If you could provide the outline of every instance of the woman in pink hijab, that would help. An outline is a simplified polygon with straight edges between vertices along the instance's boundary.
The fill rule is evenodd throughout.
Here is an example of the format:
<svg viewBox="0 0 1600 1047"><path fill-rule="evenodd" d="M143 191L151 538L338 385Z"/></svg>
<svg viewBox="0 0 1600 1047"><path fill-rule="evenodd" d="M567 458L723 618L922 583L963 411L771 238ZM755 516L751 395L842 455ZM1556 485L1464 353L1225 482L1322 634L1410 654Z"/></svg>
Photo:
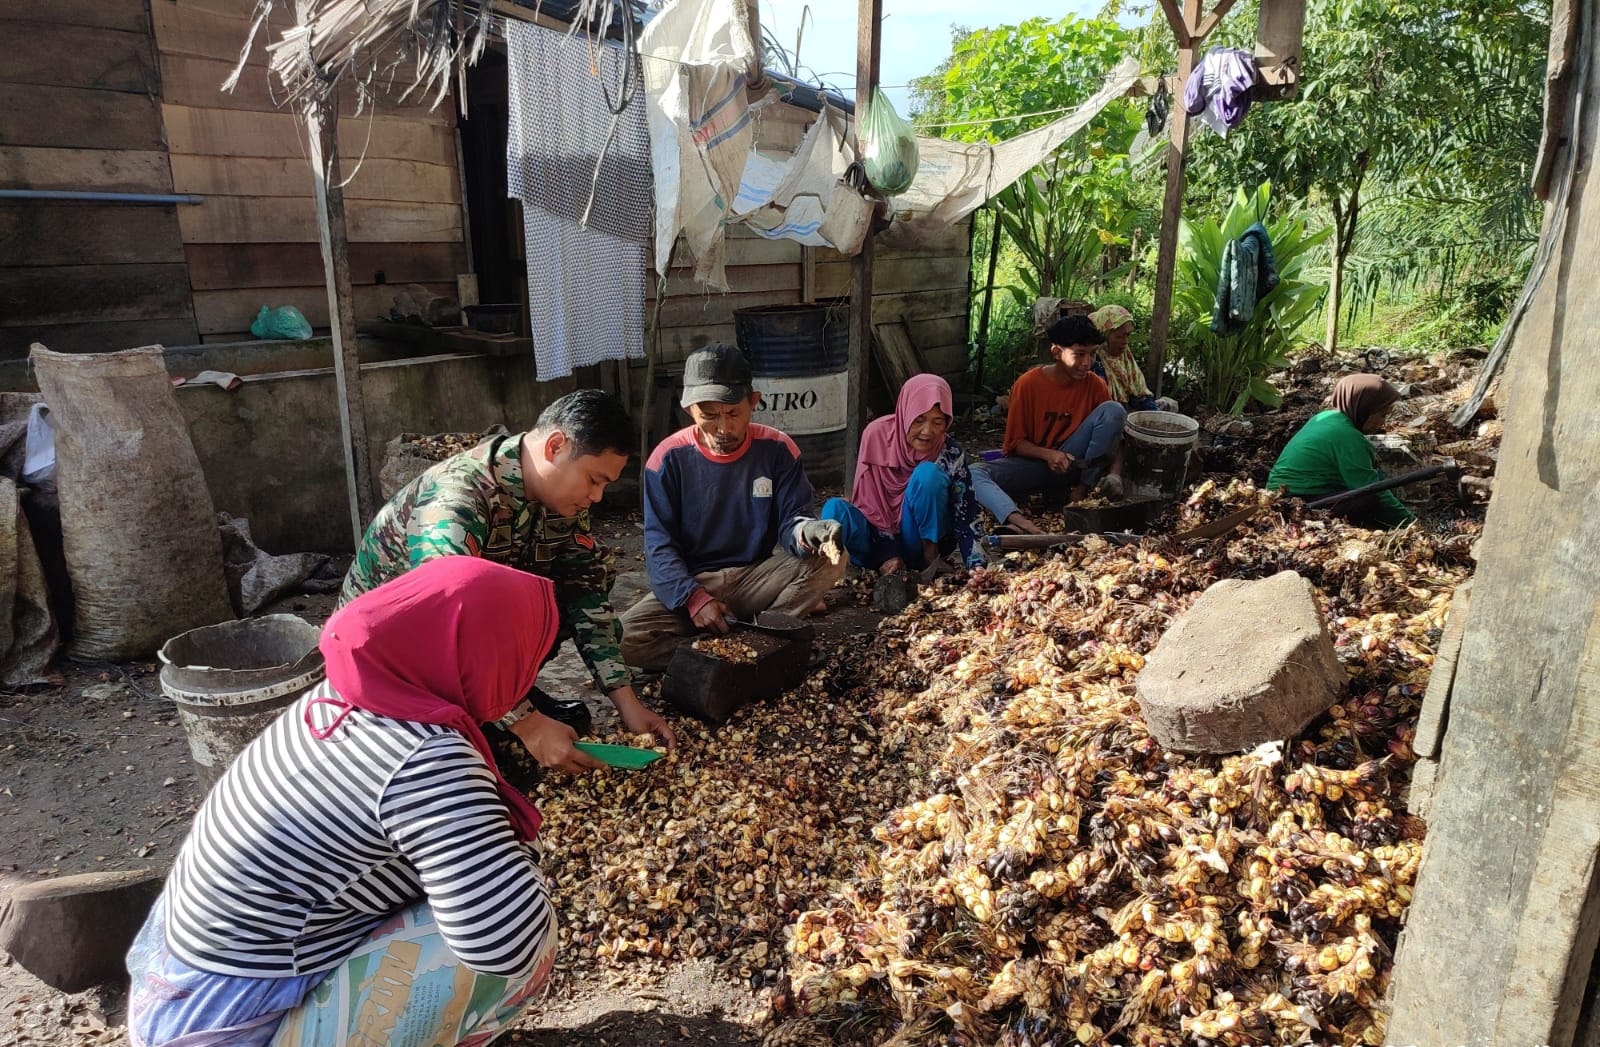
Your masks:
<svg viewBox="0 0 1600 1047"><path fill-rule="evenodd" d="M894 414L873 420L863 433L851 500L833 498L823 505L821 516L841 523L844 543L855 566L888 574L905 568L950 568L943 557L956 550L968 567L983 563L974 528L976 509L965 453L947 433L953 418L953 398L949 385L940 376L925 374L912 377L900 391Z"/></svg>

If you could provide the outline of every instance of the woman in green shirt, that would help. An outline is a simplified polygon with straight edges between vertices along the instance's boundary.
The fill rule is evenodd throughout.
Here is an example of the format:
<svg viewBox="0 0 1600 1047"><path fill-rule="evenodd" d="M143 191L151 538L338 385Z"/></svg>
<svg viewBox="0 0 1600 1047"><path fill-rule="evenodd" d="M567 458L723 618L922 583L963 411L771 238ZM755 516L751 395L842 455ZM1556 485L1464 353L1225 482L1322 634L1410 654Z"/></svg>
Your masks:
<svg viewBox="0 0 1600 1047"><path fill-rule="evenodd" d="M1365 435L1381 431L1393 404L1401 397L1397 389L1373 374L1357 374L1344 377L1336 385L1333 396L1334 409L1314 415L1288 442L1269 473L1268 488L1286 490L1290 495L1310 500L1362 487L1384 479L1375 466L1373 450ZM1401 526L1416 519L1391 490L1348 501L1336 511L1353 522L1386 528Z"/></svg>

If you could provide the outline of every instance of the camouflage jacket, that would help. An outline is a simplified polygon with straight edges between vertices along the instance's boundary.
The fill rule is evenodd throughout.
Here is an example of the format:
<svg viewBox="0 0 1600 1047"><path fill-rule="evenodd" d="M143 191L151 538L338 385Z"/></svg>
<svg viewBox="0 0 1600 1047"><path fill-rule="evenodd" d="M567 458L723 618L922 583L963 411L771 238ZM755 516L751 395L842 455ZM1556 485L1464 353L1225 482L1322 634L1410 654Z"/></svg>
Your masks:
<svg viewBox="0 0 1600 1047"><path fill-rule="evenodd" d="M548 578L554 583L561 619L559 640L571 637L599 688L607 692L632 683L620 653L621 626L608 598L616 576L609 551L592 535L587 511L574 517L557 517L526 496L520 459L522 434L514 434L483 443L435 465L397 492L372 520L345 579L340 602L346 602L428 560L446 555L474 555Z"/></svg>

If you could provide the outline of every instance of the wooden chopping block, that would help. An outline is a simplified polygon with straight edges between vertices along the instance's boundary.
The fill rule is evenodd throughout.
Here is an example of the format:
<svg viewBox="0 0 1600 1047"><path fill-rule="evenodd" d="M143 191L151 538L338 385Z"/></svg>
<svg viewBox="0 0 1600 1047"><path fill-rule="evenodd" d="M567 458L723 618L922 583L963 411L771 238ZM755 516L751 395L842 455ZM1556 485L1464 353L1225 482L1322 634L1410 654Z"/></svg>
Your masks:
<svg viewBox="0 0 1600 1047"><path fill-rule="evenodd" d="M670 661L662 685L662 696L676 708L713 723L724 723L733 712L749 702L770 700L800 681L811 659L816 628L808 625L789 638L754 629L736 628L724 638L704 637L680 644ZM723 646L730 641L747 647L754 657L735 660L695 646Z"/></svg>

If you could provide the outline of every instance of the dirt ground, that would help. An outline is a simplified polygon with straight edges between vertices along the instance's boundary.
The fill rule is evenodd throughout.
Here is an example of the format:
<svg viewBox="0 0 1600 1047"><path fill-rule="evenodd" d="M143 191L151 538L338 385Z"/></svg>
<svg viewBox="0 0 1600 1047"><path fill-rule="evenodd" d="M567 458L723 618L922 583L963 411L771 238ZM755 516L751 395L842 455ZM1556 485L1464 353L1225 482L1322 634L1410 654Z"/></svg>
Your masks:
<svg viewBox="0 0 1600 1047"><path fill-rule="evenodd" d="M0 694L0 899L19 885L51 877L106 870L168 868L205 793L188 756L186 739L171 704L161 695L155 662L124 664L62 662L57 685ZM714 1047L759 1043L760 1013L748 988L718 973L712 963L697 961L656 970L635 968L622 975L561 968L546 1003L523 1021L525 1032L507 1041L532 1047L673 1044L693 1041ZM69 996L45 986L0 951L0 1044L22 1047L121 1042L125 987L108 986ZM599 514L596 528L618 556L617 606L626 607L645 591L640 513L610 510ZM568 644L540 677L552 694L580 696L590 703L601 730L609 723L611 705L592 688L581 662ZM860 587L836 589L830 614L817 620L821 649L874 627L877 615L856 604ZM320 624L332 610L333 596L295 596L266 610L294 613Z"/></svg>
<svg viewBox="0 0 1600 1047"><path fill-rule="evenodd" d="M0 692L0 900L16 886L48 877L110 869L165 868L170 865L204 793L188 757L185 737L170 704L161 696L154 663L117 664L62 663L57 684L22 693ZM656 967L637 965L618 972L560 966L549 997L507 1042L529 1047L679 1044L691 1040L710 1047L759 1043L763 1012L755 994L707 960ZM0 952L0 1045L85 1045L121 1042L125 989L114 984L70 997L50 990ZM1292 431L1320 406L1332 376L1317 375L1291 389L1283 410L1254 418L1253 431L1245 437L1204 434L1198 457L1207 471L1264 481L1266 469ZM597 530L618 555L617 607L628 607L645 589L640 512L611 509L597 515ZM878 616L864 606L870 588L860 579L833 591L828 614L817 620L819 650L828 651L873 633ZM554 694L581 696L590 702L600 731L610 724L610 705L591 686L579 659L568 645L540 678ZM998 446L1000 421L967 418L957 434L970 449ZM267 610L293 612L319 624L331 610L332 596L299 596ZM637 505L637 488L616 491L615 504ZM1443 503L1438 526L1465 511Z"/></svg>

